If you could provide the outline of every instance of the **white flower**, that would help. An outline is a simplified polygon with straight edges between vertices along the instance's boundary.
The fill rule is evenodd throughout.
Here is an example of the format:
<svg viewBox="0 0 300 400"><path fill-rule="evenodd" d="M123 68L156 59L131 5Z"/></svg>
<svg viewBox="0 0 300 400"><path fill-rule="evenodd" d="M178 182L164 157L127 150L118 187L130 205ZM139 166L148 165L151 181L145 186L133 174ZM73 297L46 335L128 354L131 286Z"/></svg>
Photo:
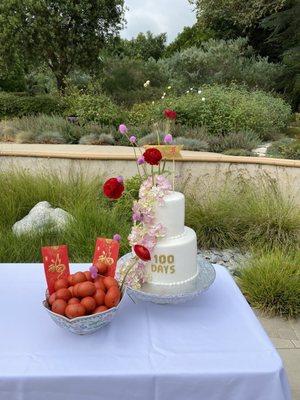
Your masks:
<svg viewBox="0 0 300 400"><path fill-rule="evenodd" d="M167 89L170 90L171 88L171 86L168 86Z"/></svg>
<svg viewBox="0 0 300 400"><path fill-rule="evenodd" d="M164 99L166 97L162 96L161 99Z"/></svg>
<svg viewBox="0 0 300 400"><path fill-rule="evenodd" d="M150 84L150 80L147 80L143 85L145 88L149 86Z"/></svg>
<svg viewBox="0 0 300 400"><path fill-rule="evenodd" d="M156 104L154 103L156 102L152 101L152 105Z"/></svg>
<svg viewBox="0 0 300 400"><path fill-rule="evenodd" d="M199 89L198 92L198 94L201 94L202 92L203 91Z"/></svg>
<svg viewBox="0 0 300 400"><path fill-rule="evenodd" d="M201 97L203 98L200 100L205 101L206 100L205 97Z"/></svg>
<svg viewBox="0 0 300 400"><path fill-rule="evenodd" d="M190 91L193 91L193 88L190 88Z"/></svg>
<svg viewBox="0 0 300 400"><path fill-rule="evenodd" d="M188 90L186 91L187 95L190 91Z"/></svg>

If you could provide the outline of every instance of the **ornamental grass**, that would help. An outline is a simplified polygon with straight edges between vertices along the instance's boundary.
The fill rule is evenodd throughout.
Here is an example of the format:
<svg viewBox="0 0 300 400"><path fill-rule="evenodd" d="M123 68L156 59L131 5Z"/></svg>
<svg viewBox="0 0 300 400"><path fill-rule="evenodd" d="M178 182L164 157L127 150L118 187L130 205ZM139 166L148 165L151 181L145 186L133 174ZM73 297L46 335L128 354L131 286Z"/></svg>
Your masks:
<svg viewBox="0 0 300 400"><path fill-rule="evenodd" d="M186 224L196 230L199 248L218 248L222 249L232 247L248 249L252 247L260 248L293 247L299 245L300 233L300 208L295 203L293 197L282 193L276 181L266 175L262 175L255 180L241 176L235 178L229 177L223 185L207 185L199 187L199 194L187 196L186 217Z"/></svg>
<svg viewBox="0 0 300 400"><path fill-rule="evenodd" d="M254 254L247 266L241 269L239 274L238 283L245 296L251 305L270 315L278 315L288 317L298 317L300 313L300 250L294 251L284 251L276 249L270 252Z"/></svg>

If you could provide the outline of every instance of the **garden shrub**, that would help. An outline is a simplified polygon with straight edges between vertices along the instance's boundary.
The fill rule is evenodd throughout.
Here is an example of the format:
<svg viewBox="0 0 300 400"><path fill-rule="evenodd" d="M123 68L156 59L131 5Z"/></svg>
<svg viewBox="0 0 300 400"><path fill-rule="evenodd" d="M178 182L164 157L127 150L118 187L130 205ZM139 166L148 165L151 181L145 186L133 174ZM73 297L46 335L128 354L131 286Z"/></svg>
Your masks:
<svg viewBox="0 0 300 400"><path fill-rule="evenodd" d="M241 268L239 272L238 284L247 299L252 306L272 315L277 315L289 317L298 317L300 313L300 251L283 251L277 250L272 252L268 252L264 254L254 254L245 268Z"/></svg>
<svg viewBox="0 0 300 400"><path fill-rule="evenodd" d="M233 148L234 149L230 149L223 151L223 154L227 155L238 156L255 156L251 151L243 149Z"/></svg>
<svg viewBox="0 0 300 400"><path fill-rule="evenodd" d="M181 145L182 145L184 150L199 151L208 151L209 146L207 142L206 141L192 138L181 137L175 138L174 143L174 144Z"/></svg>
<svg viewBox="0 0 300 400"><path fill-rule="evenodd" d="M127 106L131 106L135 103L155 100L161 97L163 92L163 87L167 86L167 77L163 73L158 63L153 58L146 61L126 57L122 58L117 58L111 57L104 60L101 86L103 89L116 103ZM150 81L150 85L146 89L143 85L148 80Z"/></svg>
<svg viewBox="0 0 300 400"><path fill-rule="evenodd" d="M249 151L253 149L259 145L260 141L258 137L255 133L251 132L230 132L225 135L221 135L211 136L209 139L209 150L212 152L221 153L227 150L231 149L243 149Z"/></svg>
<svg viewBox="0 0 300 400"><path fill-rule="evenodd" d="M30 115L35 115L41 113L49 115L54 114L59 114L63 113L66 107L65 100L64 98L57 96L44 95L34 96L20 96L10 93L0 93L0 118L11 117L20 117Z"/></svg>
<svg viewBox="0 0 300 400"><path fill-rule="evenodd" d="M180 52L177 52L169 58L165 58L158 61L161 68L169 78L170 84L180 93L192 87L196 88L200 88L205 84L222 84L227 85L233 83L245 85L250 88L257 88L269 91L274 90L279 79L284 70L283 64L269 62L267 58L257 57L252 47L248 45L246 38L238 37L240 38L229 40L221 40L211 39L202 43L200 47L190 47Z"/></svg>
<svg viewBox="0 0 300 400"><path fill-rule="evenodd" d="M286 127L291 117L291 108L285 101L262 91L249 91L243 87L239 87L234 85L229 87L214 85L203 87L201 94L197 94L191 93L175 98L168 97L154 103L144 103L135 105L130 112L130 123L137 125L144 123L150 123L163 118L163 110L166 108L173 108L177 113L177 122L194 127L197 126L205 126L210 134L225 134L229 132L246 131L252 131L257 134L261 139L265 139L282 130Z"/></svg>
<svg viewBox="0 0 300 400"><path fill-rule="evenodd" d="M41 114L36 116L25 116L21 118L14 118L10 120L5 120L0 123L0 140L8 135L11 139L12 142L19 132L19 131L28 132L35 136L43 134L49 132L58 132L63 138L65 142L70 143L77 143L81 136L82 136L86 133L85 129L75 124L70 123L64 118L60 116L54 115L48 116L50 115Z"/></svg>
<svg viewBox="0 0 300 400"><path fill-rule="evenodd" d="M267 151L267 155L279 158L282 158L298 160L300 159L300 140L297 140L289 138L283 138L279 140L272 143L270 147L268 147Z"/></svg>
<svg viewBox="0 0 300 400"><path fill-rule="evenodd" d="M50 131L46 131L36 136L35 140L35 143L48 144L63 144L67 142L60 132Z"/></svg>
<svg viewBox="0 0 300 400"><path fill-rule="evenodd" d="M91 122L99 124L108 125L112 125L116 126L126 120L125 112L123 111L106 96L102 94L95 95L89 94L72 94L67 98L68 106L67 111L68 115L74 115L78 117L80 124L90 123Z"/></svg>
<svg viewBox="0 0 300 400"><path fill-rule="evenodd" d="M79 139L79 144L90 145L114 145L115 143L115 141L112 135L107 134L103 133L99 135L95 134L96 133L92 133L81 137L80 141Z"/></svg>

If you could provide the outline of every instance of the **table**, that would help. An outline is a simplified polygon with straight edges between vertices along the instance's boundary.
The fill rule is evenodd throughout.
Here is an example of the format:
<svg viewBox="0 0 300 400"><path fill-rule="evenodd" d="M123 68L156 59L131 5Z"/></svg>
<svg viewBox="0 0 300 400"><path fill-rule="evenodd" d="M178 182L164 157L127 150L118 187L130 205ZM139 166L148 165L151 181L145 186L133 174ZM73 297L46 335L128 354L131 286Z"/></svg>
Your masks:
<svg viewBox="0 0 300 400"><path fill-rule="evenodd" d="M288 383L280 358L257 319L228 272L222 266L216 266L216 280L210 289L191 302L179 305L158 305L147 303L134 303L127 297L112 324L91 335L78 336L63 330L54 324L41 305L45 288L42 264L0 264L0 314L1 318L0 341L0 400L202 400L290 400L290 393ZM88 264L74 264L71 271L88 269Z"/></svg>

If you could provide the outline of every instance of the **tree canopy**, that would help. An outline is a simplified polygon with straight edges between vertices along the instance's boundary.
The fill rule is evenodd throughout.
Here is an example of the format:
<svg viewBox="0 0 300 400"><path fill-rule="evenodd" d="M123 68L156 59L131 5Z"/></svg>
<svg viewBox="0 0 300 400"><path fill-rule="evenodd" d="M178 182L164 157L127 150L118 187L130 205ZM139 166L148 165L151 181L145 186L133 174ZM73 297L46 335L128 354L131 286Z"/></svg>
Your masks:
<svg viewBox="0 0 300 400"><path fill-rule="evenodd" d="M5 60L9 63L9 57L15 53L9 50L12 46L15 52L17 51L24 61L34 63L43 62L47 64L55 75L58 88L63 92L65 85L65 77L76 67L86 68L90 70L97 64L99 53L109 37L114 36L122 27L124 11L124 0L66 0L62 1L48 0L2 0L0 7L0 54L5 54Z"/></svg>

